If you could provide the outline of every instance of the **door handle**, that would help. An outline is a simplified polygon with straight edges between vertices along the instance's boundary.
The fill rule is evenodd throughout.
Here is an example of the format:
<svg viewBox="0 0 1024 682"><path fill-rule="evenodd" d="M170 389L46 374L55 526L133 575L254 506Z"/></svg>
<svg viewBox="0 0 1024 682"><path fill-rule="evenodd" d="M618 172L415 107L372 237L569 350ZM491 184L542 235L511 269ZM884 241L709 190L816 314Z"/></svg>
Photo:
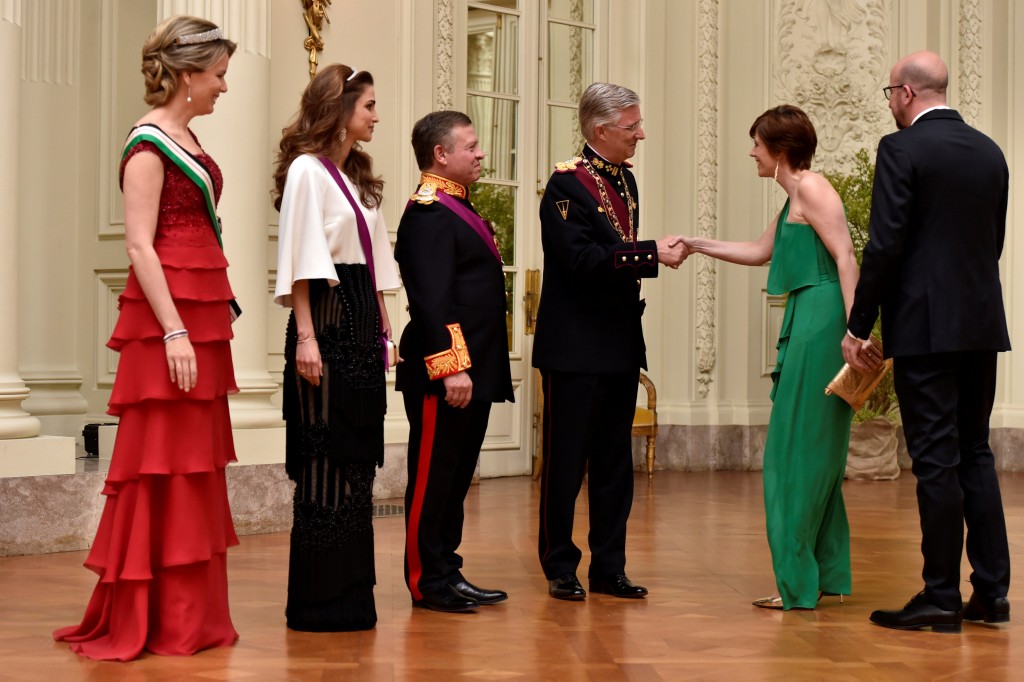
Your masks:
<svg viewBox="0 0 1024 682"><path fill-rule="evenodd" d="M539 306L540 288L540 270L536 269L528 269L526 272L526 289L524 297L524 333L527 335L533 335L536 329L537 311Z"/></svg>

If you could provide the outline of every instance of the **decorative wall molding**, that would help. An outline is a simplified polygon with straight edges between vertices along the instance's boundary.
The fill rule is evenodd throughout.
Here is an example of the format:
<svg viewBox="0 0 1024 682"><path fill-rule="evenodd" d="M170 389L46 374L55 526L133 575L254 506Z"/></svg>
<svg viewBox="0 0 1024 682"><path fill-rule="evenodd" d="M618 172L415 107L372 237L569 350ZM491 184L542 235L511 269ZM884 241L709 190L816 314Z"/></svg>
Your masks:
<svg viewBox="0 0 1024 682"><path fill-rule="evenodd" d="M698 107L697 130L697 231L700 236L710 238L717 237L718 165L718 141L719 0L700 0L698 10L698 68L697 87ZM697 393L702 398L707 398L716 360L716 260L709 258L701 258L697 260L696 334Z"/></svg>
<svg viewBox="0 0 1024 682"><path fill-rule="evenodd" d="M10 23L20 27L22 23L23 0L0 0L0 22Z"/></svg>
<svg viewBox="0 0 1024 682"><path fill-rule="evenodd" d="M22 80L58 85L73 85L75 78L79 41L78 34L79 0L34 0L24 6L22 17Z"/></svg>
<svg viewBox="0 0 1024 682"><path fill-rule="evenodd" d="M454 0L435 0L435 24L434 28L435 58L435 108L439 110L454 108L454 44L455 40L454 17Z"/></svg>
<svg viewBox="0 0 1024 682"><path fill-rule="evenodd" d="M118 316L118 298L125 289L128 276L128 269L95 271L96 310L97 318L92 328L97 332L93 345L97 352L96 365L96 385L101 388L112 388L118 364L119 354L107 348L106 344L111 335Z"/></svg>
<svg viewBox="0 0 1024 682"><path fill-rule="evenodd" d="M569 87L570 101L579 102L583 92L583 66L584 62L583 49L583 29L577 26L570 27L570 49L569 70L570 78ZM580 22L584 21L583 0L572 0L570 7L570 19ZM578 125L573 125L573 150L581 150L585 141L581 130Z"/></svg>
<svg viewBox="0 0 1024 682"><path fill-rule="evenodd" d="M766 290L762 289L761 339L762 357L762 376L769 377L775 367L778 355L777 344L779 338L784 317L787 300L786 295L769 295Z"/></svg>
<svg viewBox="0 0 1024 682"><path fill-rule="evenodd" d="M217 23L223 30L226 36L237 43L239 52L256 55L271 59L271 32L270 21L271 17L270 0L249 0L245 2L238 2L230 0L158 0L157 16L162 20L175 15L187 14L204 18Z"/></svg>
<svg viewBox="0 0 1024 682"><path fill-rule="evenodd" d="M979 0L959 0L958 29L959 36L958 55L959 66L957 79L959 100L958 109L966 122L972 125L977 125L981 112L982 50L982 14Z"/></svg>
<svg viewBox="0 0 1024 682"><path fill-rule="evenodd" d="M880 137L892 130L890 114L881 99L880 87L886 83L891 59L888 53L890 27L895 25L892 0L776 0L773 4L773 21L768 22L771 54L770 69L773 79L772 103L792 103L805 110L814 123L819 139L814 161L815 167L833 171L851 169L854 154L861 148L873 149Z"/></svg>

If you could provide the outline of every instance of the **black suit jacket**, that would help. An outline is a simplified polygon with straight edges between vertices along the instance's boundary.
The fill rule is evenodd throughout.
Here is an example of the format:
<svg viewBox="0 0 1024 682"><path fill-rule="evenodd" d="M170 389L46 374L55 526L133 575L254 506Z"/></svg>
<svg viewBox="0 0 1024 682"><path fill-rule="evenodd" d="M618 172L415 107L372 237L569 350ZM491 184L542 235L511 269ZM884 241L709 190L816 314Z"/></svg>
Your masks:
<svg viewBox="0 0 1024 682"><path fill-rule="evenodd" d="M881 306L884 347L886 356L907 356L960 351L1004 351L1010 348L1002 298L998 262L1003 246L1009 183L1008 169L1002 152L991 139L967 125L956 111L943 109L926 113L907 129L882 137L878 148L869 231L849 325L852 334L867 339Z"/></svg>
<svg viewBox="0 0 1024 682"><path fill-rule="evenodd" d="M448 325L459 324L472 365L466 370L473 382L473 399L491 402L514 401L509 364L505 289L502 265L476 231L440 202L424 205L413 202L405 211L398 227L395 253L409 301L410 320L401 337L400 353L404 361L397 366L396 390L441 395L446 392L441 377L431 380L428 375L426 358L451 350L454 342ZM471 208L469 201L456 199Z"/></svg>
<svg viewBox="0 0 1024 682"><path fill-rule="evenodd" d="M596 199L572 172L555 171L548 182L540 207L544 268L532 362L536 368L568 372L597 373L631 372L647 366L641 321L644 303L639 298L639 278L658 276L657 244L654 240L623 243ZM633 198L640 203L636 182L627 166L613 167L603 163L598 172L609 179L614 190L624 193L621 183L625 182ZM634 210L634 226L639 227L639 207ZM590 158L596 156L588 147L583 152ZM567 209L564 218L559 204Z"/></svg>

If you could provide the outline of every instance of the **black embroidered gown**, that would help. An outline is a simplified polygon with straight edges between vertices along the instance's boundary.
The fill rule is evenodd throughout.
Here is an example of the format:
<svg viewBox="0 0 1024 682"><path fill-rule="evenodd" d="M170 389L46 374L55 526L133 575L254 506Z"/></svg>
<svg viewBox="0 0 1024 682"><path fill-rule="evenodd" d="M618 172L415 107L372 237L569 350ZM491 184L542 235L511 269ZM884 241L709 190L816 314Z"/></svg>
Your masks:
<svg viewBox="0 0 1024 682"><path fill-rule="evenodd" d="M344 631L370 629L377 623L373 592L375 577L372 519L372 489L376 468L383 465L383 422L386 410L385 370L380 339L380 315L374 286L359 239L355 212L317 158L303 155L292 161L282 199L276 301L290 307L292 286L298 280L308 281L312 320L323 367L319 386L313 386L296 372L297 329L293 312L286 331L283 385L283 415L286 422L286 471L295 484L286 615L289 628L304 631ZM400 282L380 209L360 206L371 237L377 290L398 288ZM358 189L344 177L352 195L358 197Z"/></svg>

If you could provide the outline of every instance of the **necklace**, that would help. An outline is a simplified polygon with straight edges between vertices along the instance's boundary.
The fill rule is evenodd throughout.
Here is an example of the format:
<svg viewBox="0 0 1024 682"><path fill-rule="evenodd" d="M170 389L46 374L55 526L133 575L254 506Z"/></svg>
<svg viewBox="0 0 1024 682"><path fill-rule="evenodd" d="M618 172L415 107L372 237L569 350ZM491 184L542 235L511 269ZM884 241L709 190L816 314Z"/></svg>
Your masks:
<svg viewBox="0 0 1024 682"><path fill-rule="evenodd" d="M603 210L612 226L619 235L623 242L629 242L630 239L623 230L618 217L612 205L605 186L605 182L596 171L588 160L584 157L582 161L583 166L594 179L598 188ZM635 203L629 190L628 185L623 177L622 183L625 191L627 208L629 233L635 244L634 213Z"/></svg>

